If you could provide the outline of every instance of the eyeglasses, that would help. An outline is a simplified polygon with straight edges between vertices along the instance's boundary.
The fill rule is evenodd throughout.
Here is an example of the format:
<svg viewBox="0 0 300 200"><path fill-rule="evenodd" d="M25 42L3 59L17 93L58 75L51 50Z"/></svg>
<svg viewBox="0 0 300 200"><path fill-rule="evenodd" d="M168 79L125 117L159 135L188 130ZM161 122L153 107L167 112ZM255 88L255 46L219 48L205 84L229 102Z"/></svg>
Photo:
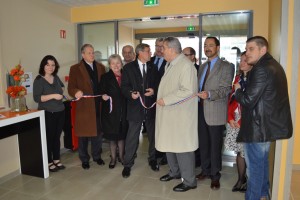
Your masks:
<svg viewBox="0 0 300 200"><path fill-rule="evenodd" d="M163 48L163 46L155 45L156 48Z"/></svg>

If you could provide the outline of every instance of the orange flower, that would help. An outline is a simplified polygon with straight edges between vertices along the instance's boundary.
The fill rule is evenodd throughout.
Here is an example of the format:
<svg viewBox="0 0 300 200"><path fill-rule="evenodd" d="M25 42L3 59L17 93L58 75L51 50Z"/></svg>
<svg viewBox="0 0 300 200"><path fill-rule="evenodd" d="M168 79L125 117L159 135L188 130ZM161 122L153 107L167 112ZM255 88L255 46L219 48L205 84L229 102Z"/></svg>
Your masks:
<svg viewBox="0 0 300 200"><path fill-rule="evenodd" d="M23 71L21 64L17 65L11 70L9 74L13 79L13 85L8 87L6 91L7 94L14 98L19 96L23 96L27 94L27 91L25 87L20 84L25 81L27 77L23 76L24 74L24 69Z"/></svg>
<svg viewBox="0 0 300 200"><path fill-rule="evenodd" d="M16 75L13 77L15 81L20 81L20 76Z"/></svg>

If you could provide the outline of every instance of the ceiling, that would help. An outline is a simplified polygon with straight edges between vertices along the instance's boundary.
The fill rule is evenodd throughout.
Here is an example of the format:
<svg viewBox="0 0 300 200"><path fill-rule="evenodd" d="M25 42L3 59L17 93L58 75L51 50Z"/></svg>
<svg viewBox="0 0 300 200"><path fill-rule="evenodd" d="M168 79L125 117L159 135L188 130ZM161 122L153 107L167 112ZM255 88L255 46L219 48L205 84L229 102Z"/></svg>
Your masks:
<svg viewBox="0 0 300 200"><path fill-rule="evenodd" d="M171 28L193 26L199 26L199 21L198 14L188 14L181 16L154 16L151 18L134 19L130 20L122 21L119 23L124 26L130 27L134 29L141 29L164 28ZM243 35L248 28L248 15L242 12L238 13L230 14L224 14L224 13L216 15L214 14L204 16L202 22L203 32L211 32L211 30L219 30L223 31L223 34L230 34L230 32L243 33ZM49 1L65 5L71 7L77 7L93 5L105 4L121 2L140 1L143 0L47 0Z"/></svg>
<svg viewBox="0 0 300 200"><path fill-rule="evenodd" d="M76 7L87 6L94 5L105 4L114 3L125 2L136 1L140 1L138 0L47 0L53 2L63 4L70 7Z"/></svg>

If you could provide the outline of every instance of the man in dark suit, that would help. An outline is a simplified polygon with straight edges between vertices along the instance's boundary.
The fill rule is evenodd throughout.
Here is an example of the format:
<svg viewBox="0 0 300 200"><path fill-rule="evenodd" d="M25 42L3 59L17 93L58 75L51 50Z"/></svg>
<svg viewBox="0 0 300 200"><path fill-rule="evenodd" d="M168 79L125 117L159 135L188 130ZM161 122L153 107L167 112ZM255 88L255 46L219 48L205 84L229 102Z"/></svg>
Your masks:
<svg viewBox="0 0 300 200"><path fill-rule="evenodd" d="M208 59L209 60L200 66L198 76L199 90L198 97L200 97L198 108L198 125L199 147L200 151L202 172L196 177L199 180L203 180L207 178L211 178L211 189L215 190L220 188L220 181L221 176L220 172L222 168L222 152L224 125L225 125L227 121L228 96L231 90L232 83L234 72L234 70L229 62L221 60L218 55L220 48L220 41L215 37L206 37L204 44L204 52Z"/></svg>
<svg viewBox="0 0 300 200"><path fill-rule="evenodd" d="M163 55L163 43L164 39L162 38L157 38L155 44L155 55L153 57L152 56L150 61L154 64L159 74L158 83L159 83L161 78L163 75L165 70L165 66L167 62L164 58Z"/></svg>
<svg viewBox="0 0 300 200"><path fill-rule="evenodd" d="M157 79L159 85L161 79L164 74L165 70L165 66L167 62L164 58L163 49L163 44L164 38L157 38L155 44L155 52L153 58L152 56L150 61L151 61L155 67L158 73L158 77ZM158 158L161 158L159 165L166 165L167 163L167 161L166 154L162 152L157 151L156 154Z"/></svg>
<svg viewBox="0 0 300 200"><path fill-rule="evenodd" d="M125 178L129 177L131 169L134 163L134 155L138 147L140 133L142 122L145 121L147 129L149 144L148 155L149 153L148 161L153 171L158 171L159 167L157 164L155 153L155 133L154 135L155 127L155 108L147 109L142 106L142 101L146 107L150 107L156 100L156 95L158 86L156 78L157 78L157 71L150 61L151 53L149 44L142 44L137 45L136 50L137 59L136 60L125 65L123 69L121 88L123 94L127 99L127 119L129 123L129 127L125 143L125 147L124 168L121 175Z"/></svg>

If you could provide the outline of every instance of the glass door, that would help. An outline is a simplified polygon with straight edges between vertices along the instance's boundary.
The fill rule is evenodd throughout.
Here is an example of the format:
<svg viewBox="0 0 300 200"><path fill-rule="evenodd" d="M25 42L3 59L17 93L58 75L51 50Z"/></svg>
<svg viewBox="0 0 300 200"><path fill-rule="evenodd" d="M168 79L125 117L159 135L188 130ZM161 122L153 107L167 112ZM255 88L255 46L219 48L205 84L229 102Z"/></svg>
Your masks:
<svg viewBox="0 0 300 200"><path fill-rule="evenodd" d="M117 51L117 47L118 35L116 30L117 24L117 22L98 22L100 23L84 24L78 25L78 33L79 43L78 58L81 59L81 54L80 49L82 45L88 43L94 46L95 54L95 60L102 63L108 70L108 58L111 54L115 54Z"/></svg>

